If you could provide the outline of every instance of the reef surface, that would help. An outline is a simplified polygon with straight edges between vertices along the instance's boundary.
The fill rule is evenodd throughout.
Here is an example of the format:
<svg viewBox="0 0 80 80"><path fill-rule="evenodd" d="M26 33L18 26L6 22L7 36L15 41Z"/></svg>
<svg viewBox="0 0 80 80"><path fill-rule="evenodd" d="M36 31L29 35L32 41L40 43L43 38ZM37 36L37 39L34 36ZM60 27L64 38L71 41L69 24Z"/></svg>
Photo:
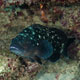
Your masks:
<svg viewBox="0 0 80 80"><path fill-rule="evenodd" d="M80 46L78 43L77 46L73 44L69 49L70 51L70 55L71 59L66 59L62 56L61 56L62 58L54 63L48 62L43 61L43 62L45 64L41 65L37 63L31 63L31 62L27 60L23 60L25 61L25 65L22 59L20 62L20 58L14 54L10 52L9 48L12 38L13 38L23 29L28 26L35 23L39 24L44 25L55 27L64 30L62 31L66 31L67 34L71 36L73 36L77 37L75 38L80 40L80 6L74 5L76 6L63 7L65 6L51 6L49 5L46 9L45 5L43 5L41 4L39 9L39 4L37 8L33 5L29 7L31 8L25 9L25 6L23 7L20 6L20 7L15 8L15 6L11 6L4 8L5 7L1 5L0 10L0 80L53 80L80 80ZM66 29L67 30L71 30L74 32L67 33Z"/></svg>

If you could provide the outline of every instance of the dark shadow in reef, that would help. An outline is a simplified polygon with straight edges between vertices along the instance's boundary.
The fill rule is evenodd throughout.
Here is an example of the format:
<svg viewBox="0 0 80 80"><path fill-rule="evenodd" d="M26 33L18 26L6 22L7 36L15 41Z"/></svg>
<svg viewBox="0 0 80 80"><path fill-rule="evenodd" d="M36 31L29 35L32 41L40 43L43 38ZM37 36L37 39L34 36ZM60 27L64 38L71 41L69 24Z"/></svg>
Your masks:
<svg viewBox="0 0 80 80"><path fill-rule="evenodd" d="M68 36L75 37L75 41L69 46L67 52L68 50L68 55L70 59L80 61L80 56L78 56L78 52L80 51L80 46L79 48L80 42L80 33L75 30L76 31L71 30L70 29L67 33Z"/></svg>
<svg viewBox="0 0 80 80"><path fill-rule="evenodd" d="M25 61L21 56L19 59L21 64L25 66L26 67L27 67L27 63Z"/></svg>

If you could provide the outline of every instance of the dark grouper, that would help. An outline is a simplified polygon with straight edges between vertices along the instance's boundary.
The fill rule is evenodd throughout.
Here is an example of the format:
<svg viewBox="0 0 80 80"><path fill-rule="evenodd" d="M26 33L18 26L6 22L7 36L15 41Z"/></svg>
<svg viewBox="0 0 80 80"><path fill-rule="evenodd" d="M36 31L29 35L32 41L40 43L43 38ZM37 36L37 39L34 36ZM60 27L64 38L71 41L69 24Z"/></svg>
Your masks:
<svg viewBox="0 0 80 80"><path fill-rule="evenodd" d="M74 38L67 38L66 34L62 31L58 29L54 28L50 28L45 26L43 26L39 24L34 24L26 28L21 32L14 38L12 40L10 47L10 51L16 54L17 55L22 56L20 57L26 58L32 61L32 62L37 61L39 63L41 63L41 59L48 60L52 62L54 62L59 59L61 54L67 57L68 57L67 52L67 48L74 40Z"/></svg>

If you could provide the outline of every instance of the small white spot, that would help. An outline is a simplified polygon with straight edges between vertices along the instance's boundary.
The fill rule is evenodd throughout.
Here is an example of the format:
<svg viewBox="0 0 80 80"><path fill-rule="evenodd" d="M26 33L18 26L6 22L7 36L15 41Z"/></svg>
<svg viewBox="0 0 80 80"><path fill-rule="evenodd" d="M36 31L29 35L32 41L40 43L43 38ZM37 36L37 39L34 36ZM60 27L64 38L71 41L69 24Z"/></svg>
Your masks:
<svg viewBox="0 0 80 80"><path fill-rule="evenodd" d="M57 39L60 39L60 37L57 37Z"/></svg>
<svg viewBox="0 0 80 80"><path fill-rule="evenodd" d="M27 27L30 29L32 29L32 27Z"/></svg>
<svg viewBox="0 0 80 80"><path fill-rule="evenodd" d="M26 37L26 35L23 36Z"/></svg>
<svg viewBox="0 0 80 80"><path fill-rule="evenodd" d="M39 38L41 38L41 35L38 35Z"/></svg>
<svg viewBox="0 0 80 80"><path fill-rule="evenodd" d="M37 43L37 47L39 44L40 43Z"/></svg>
<svg viewBox="0 0 80 80"><path fill-rule="evenodd" d="M31 40L34 38L30 37Z"/></svg>
<svg viewBox="0 0 80 80"><path fill-rule="evenodd" d="M53 33L55 33L55 31L50 31Z"/></svg>
<svg viewBox="0 0 80 80"><path fill-rule="evenodd" d="M27 30L24 30L24 32L27 32Z"/></svg>
<svg viewBox="0 0 80 80"><path fill-rule="evenodd" d="M58 40L57 43L58 44L59 44Z"/></svg>
<svg viewBox="0 0 80 80"><path fill-rule="evenodd" d="M43 39L45 39L45 36L43 36Z"/></svg>
<svg viewBox="0 0 80 80"><path fill-rule="evenodd" d="M45 31L45 29L42 30Z"/></svg>
<svg viewBox="0 0 80 80"><path fill-rule="evenodd" d="M23 32L22 34L19 35L24 36Z"/></svg>
<svg viewBox="0 0 80 80"><path fill-rule="evenodd" d="M49 33L47 33L47 36L49 36Z"/></svg>
<svg viewBox="0 0 80 80"><path fill-rule="evenodd" d="M63 51L63 49L61 49L60 53L64 52Z"/></svg>
<svg viewBox="0 0 80 80"><path fill-rule="evenodd" d="M52 40L54 37L55 36L52 36Z"/></svg>
<svg viewBox="0 0 80 80"><path fill-rule="evenodd" d="M57 36L57 34L54 35Z"/></svg>
<svg viewBox="0 0 80 80"><path fill-rule="evenodd" d="M28 36L28 34L25 35Z"/></svg>
<svg viewBox="0 0 80 80"><path fill-rule="evenodd" d="M64 43L62 43L62 48L64 45Z"/></svg>
<svg viewBox="0 0 80 80"><path fill-rule="evenodd" d="M64 43L62 43L61 48L60 54L61 53L63 52Z"/></svg>
<svg viewBox="0 0 80 80"><path fill-rule="evenodd" d="M35 32L32 32L33 35L35 35Z"/></svg>

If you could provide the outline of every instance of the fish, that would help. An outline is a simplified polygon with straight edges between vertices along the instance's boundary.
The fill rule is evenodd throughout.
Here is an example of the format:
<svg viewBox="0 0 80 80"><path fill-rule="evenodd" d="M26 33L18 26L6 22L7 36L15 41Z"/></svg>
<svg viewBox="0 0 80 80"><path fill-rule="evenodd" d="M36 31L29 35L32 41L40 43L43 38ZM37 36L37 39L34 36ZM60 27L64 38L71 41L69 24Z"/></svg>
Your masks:
<svg viewBox="0 0 80 80"><path fill-rule="evenodd" d="M52 62L57 62L55 61L59 60L60 56L63 55L66 57L68 57L68 55L67 50L69 45L74 42L75 38L73 37L68 37L66 33L63 30L53 27L44 26L40 24L33 24L24 29L18 34L17 35L17 36L12 39L10 46L10 51L19 56L23 58L29 59L32 62L39 62L37 63L42 64L42 61L40 60L44 60Z"/></svg>

